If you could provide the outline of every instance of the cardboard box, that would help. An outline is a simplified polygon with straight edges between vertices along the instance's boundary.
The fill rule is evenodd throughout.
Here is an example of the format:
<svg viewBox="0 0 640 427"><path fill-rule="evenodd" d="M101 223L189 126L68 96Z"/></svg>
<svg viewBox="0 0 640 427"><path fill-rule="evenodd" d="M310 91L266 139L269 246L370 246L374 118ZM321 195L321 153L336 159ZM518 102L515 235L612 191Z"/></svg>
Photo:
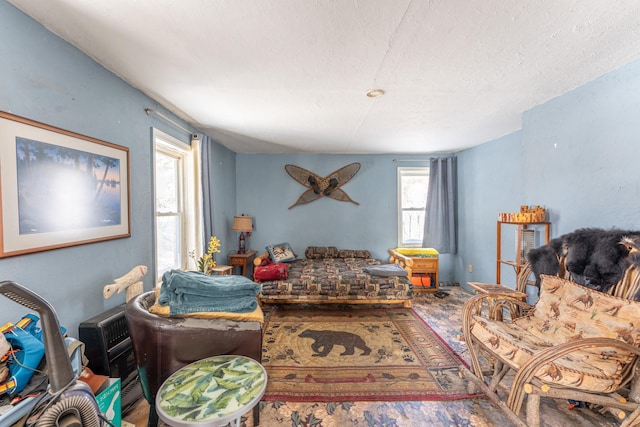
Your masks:
<svg viewBox="0 0 640 427"><path fill-rule="evenodd" d="M111 423L117 427L121 427L122 423L121 394L121 382L120 378L109 378L104 384L98 392L96 396L97 403L100 410Z"/></svg>

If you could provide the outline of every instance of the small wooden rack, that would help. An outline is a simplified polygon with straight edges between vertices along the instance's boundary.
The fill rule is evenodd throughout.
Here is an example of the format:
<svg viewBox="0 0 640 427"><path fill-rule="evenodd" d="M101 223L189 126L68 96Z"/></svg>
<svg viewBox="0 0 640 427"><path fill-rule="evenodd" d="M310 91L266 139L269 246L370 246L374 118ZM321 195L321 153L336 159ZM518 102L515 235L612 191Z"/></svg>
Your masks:
<svg viewBox="0 0 640 427"><path fill-rule="evenodd" d="M534 222L521 222L503 221L497 220L496 239L497 243L496 247L496 283L501 284L501 265L504 264L512 266L514 268L516 276L519 274L522 267L527 261L521 257L521 250L522 232L530 227L540 226L544 227L544 244L548 243L550 239L550 222L546 221ZM516 246L515 255L513 260L506 260L502 259L502 229L503 225L515 225L517 229Z"/></svg>

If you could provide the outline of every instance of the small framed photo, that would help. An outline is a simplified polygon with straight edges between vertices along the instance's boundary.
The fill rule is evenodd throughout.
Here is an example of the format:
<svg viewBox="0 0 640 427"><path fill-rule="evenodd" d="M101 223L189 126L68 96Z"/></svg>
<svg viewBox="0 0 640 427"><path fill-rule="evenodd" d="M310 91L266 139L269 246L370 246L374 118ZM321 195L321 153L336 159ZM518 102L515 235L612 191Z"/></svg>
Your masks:
<svg viewBox="0 0 640 427"><path fill-rule="evenodd" d="M127 148L0 111L0 258L119 238L130 237L129 180L129 152Z"/></svg>

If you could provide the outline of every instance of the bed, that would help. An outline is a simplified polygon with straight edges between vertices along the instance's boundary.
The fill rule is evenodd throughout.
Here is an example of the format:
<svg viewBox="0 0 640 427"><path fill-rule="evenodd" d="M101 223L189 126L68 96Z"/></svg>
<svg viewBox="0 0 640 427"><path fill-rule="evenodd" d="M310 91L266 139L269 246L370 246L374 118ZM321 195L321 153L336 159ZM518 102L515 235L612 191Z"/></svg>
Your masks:
<svg viewBox="0 0 640 427"><path fill-rule="evenodd" d="M277 247L273 250L259 255L254 262L254 280L262 285L259 297L261 303L336 303L359 304L399 304L411 308L413 295L413 284L399 262L392 265L373 258L368 250L339 250L334 247L308 247L305 251L305 257L290 259L284 262L277 257L287 250ZM269 268L273 273L271 277L266 273Z"/></svg>

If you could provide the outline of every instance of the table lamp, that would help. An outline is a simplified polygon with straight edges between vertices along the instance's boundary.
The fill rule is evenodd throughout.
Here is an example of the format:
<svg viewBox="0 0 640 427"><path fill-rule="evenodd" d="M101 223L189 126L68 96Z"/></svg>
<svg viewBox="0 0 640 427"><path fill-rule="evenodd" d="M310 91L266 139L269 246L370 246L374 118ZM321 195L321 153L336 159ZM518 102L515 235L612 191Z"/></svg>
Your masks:
<svg viewBox="0 0 640 427"><path fill-rule="evenodd" d="M232 231L240 232L237 254L243 254L247 251L245 243L246 238L245 236L245 232L247 233L247 237L250 237L253 227L252 222L252 218L243 214L240 216L234 216L234 219L232 227Z"/></svg>

